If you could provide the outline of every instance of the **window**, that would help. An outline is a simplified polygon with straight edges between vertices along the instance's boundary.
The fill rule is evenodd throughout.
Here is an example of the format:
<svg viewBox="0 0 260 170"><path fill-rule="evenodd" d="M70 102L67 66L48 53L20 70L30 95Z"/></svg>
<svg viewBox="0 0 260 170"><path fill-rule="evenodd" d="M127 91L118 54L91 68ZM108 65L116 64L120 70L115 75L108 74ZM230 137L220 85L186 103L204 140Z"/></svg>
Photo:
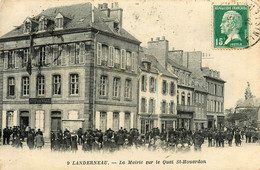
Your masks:
<svg viewBox="0 0 260 170"><path fill-rule="evenodd" d="M114 67L114 57L115 51L114 47L111 47L110 45L109 49L109 53L108 66L110 67Z"/></svg>
<svg viewBox="0 0 260 170"><path fill-rule="evenodd" d="M41 17L39 21L39 31L46 30L47 28L47 19L45 17Z"/></svg>
<svg viewBox="0 0 260 170"><path fill-rule="evenodd" d="M146 76L143 75L141 79L141 91L146 92Z"/></svg>
<svg viewBox="0 0 260 170"><path fill-rule="evenodd" d="M43 96L45 93L45 80L44 76L38 76L37 79L37 95L39 96Z"/></svg>
<svg viewBox="0 0 260 170"><path fill-rule="evenodd" d="M131 84L131 80L130 79L126 79L125 84L125 97L126 99L130 99L131 97L131 89L132 85Z"/></svg>
<svg viewBox="0 0 260 170"><path fill-rule="evenodd" d="M29 49L24 49L23 52L22 65L23 69L25 67L27 67L27 65L29 58Z"/></svg>
<svg viewBox="0 0 260 170"><path fill-rule="evenodd" d="M120 68L120 50L119 49L115 49L115 61L114 59L115 62L114 63L116 68Z"/></svg>
<svg viewBox="0 0 260 170"><path fill-rule="evenodd" d="M63 18L61 16L60 18L56 18L56 28L63 28Z"/></svg>
<svg viewBox="0 0 260 170"><path fill-rule="evenodd" d="M218 102L214 101L214 112L218 111L217 110L216 107L217 109L217 103Z"/></svg>
<svg viewBox="0 0 260 170"><path fill-rule="evenodd" d="M164 79L163 81L162 88L162 93L165 95L167 92L167 83Z"/></svg>
<svg viewBox="0 0 260 170"><path fill-rule="evenodd" d="M15 94L15 78L13 77L9 77L8 80L8 96L14 96Z"/></svg>
<svg viewBox="0 0 260 170"><path fill-rule="evenodd" d="M185 105L185 93L183 91L181 94L181 104L184 105Z"/></svg>
<svg viewBox="0 0 260 170"><path fill-rule="evenodd" d="M107 96L107 91L108 89L107 85L108 87L108 77L104 75L101 75L100 80L100 96Z"/></svg>
<svg viewBox="0 0 260 170"><path fill-rule="evenodd" d="M10 127L14 126L13 125L14 113L13 111L7 111L7 125L5 126Z"/></svg>
<svg viewBox="0 0 260 170"><path fill-rule="evenodd" d="M105 112L101 112L100 115L100 129L103 133L104 132L107 130L107 113Z"/></svg>
<svg viewBox="0 0 260 170"><path fill-rule="evenodd" d="M126 58L127 70L129 70L130 72L131 68L131 63L132 61L131 56L131 52L127 51L126 54Z"/></svg>
<svg viewBox="0 0 260 170"><path fill-rule="evenodd" d="M132 52L132 71L135 71L135 54L136 53Z"/></svg>
<svg viewBox="0 0 260 170"><path fill-rule="evenodd" d="M70 44L69 43L70 55L70 64L75 64L76 56L75 57L76 53L76 44L74 43Z"/></svg>
<svg viewBox="0 0 260 170"><path fill-rule="evenodd" d="M101 43L97 43L97 65L101 65L102 49L102 44Z"/></svg>
<svg viewBox="0 0 260 170"><path fill-rule="evenodd" d="M26 21L24 24L24 33L28 33L31 32L31 25L32 25L30 21Z"/></svg>
<svg viewBox="0 0 260 170"><path fill-rule="evenodd" d="M108 46L104 45L102 45L102 65L107 66L108 56Z"/></svg>
<svg viewBox="0 0 260 170"><path fill-rule="evenodd" d="M116 76L113 81L113 97L117 97L116 98L120 97L120 78L116 78Z"/></svg>
<svg viewBox="0 0 260 170"><path fill-rule="evenodd" d="M190 106L191 104L191 95L192 94L188 93L187 98L187 105Z"/></svg>
<svg viewBox="0 0 260 170"><path fill-rule="evenodd" d="M54 45L52 49L53 51L53 64L56 65L61 65L61 56L60 58L61 54L61 49L62 51L61 46L55 45Z"/></svg>
<svg viewBox="0 0 260 170"><path fill-rule="evenodd" d="M81 51L79 43L76 43L75 46L76 50L75 48L76 52L75 57L75 61L72 63L76 64L79 64L79 60L81 53Z"/></svg>
<svg viewBox="0 0 260 170"><path fill-rule="evenodd" d="M22 77L22 96L29 96L29 77Z"/></svg>
<svg viewBox="0 0 260 170"><path fill-rule="evenodd" d="M179 91L177 89L177 104L179 104Z"/></svg>
<svg viewBox="0 0 260 170"><path fill-rule="evenodd" d="M215 83L214 88L214 94L217 95L217 85Z"/></svg>
<svg viewBox="0 0 260 170"><path fill-rule="evenodd" d="M70 77L70 94L73 95L78 95L79 93L79 75L77 74L71 74Z"/></svg>
<svg viewBox="0 0 260 170"><path fill-rule="evenodd" d="M224 87L222 85L221 90L222 88L221 93L222 91L221 95L223 98L224 94Z"/></svg>
<svg viewBox="0 0 260 170"><path fill-rule="evenodd" d="M9 51L8 54L8 68L14 68L15 66L15 52L13 51Z"/></svg>
<svg viewBox="0 0 260 170"><path fill-rule="evenodd" d="M40 66L44 66L45 64L45 58L46 60L45 55L45 47L40 47L40 57L39 62Z"/></svg>
<svg viewBox="0 0 260 170"><path fill-rule="evenodd" d="M126 52L123 48L121 51L121 69L125 69L126 67Z"/></svg>
<svg viewBox="0 0 260 170"><path fill-rule="evenodd" d="M175 86L173 82L171 82L170 87L170 95L173 96L174 96L175 88Z"/></svg>
<svg viewBox="0 0 260 170"><path fill-rule="evenodd" d="M111 125L113 125L112 129L116 131L120 130L119 129L119 113L118 112L114 112L113 115L113 124Z"/></svg>
<svg viewBox="0 0 260 170"><path fill-rule="evenodd" d="M149 102L149 113L152 114L154 113L154 105L155 107L154 99L150 99Z"/></svg>
<svg viewBox="0 0 260 170"><path fill-rule="evenodd" d="M61 93L61 76L59 75L54 75L53 78L53 95L60 95Z"/></svg>
<svg viewBox="0 0 260 170"><path fill-rule="evenodd" d="M142 113L146 113L146 100L147 99L143 98L141 100L141 111Z"/></svg>
<svg viewBox="0 0 260 170"><path fill-rule="evenodd" d="M35 114L36 118L35 116L36 120L35 123L36 130L39 129L43 131L44 131L44 121L45 123L44 118L44 111L36 111L36 116Z"/></svg>
<svg viewBox="0 0 260 170"><path fill-rule="evenodd" d="M203 104L204 102L204 94L201 95L202 101Z"/></svg>
<svg viewBox="0 0 260 170"><path fill-rule="evenodd" d="M161 110L164 115L166 112L166 101L163 101L162 104L162 110Z"/></svg>
<svg viewBox="0 0 260 170"><path fill-rule="evenodd" d="M174 114L174 102L172 100L170 103L170 114Z"/></svg>
<svg viewBox="0 0 260 170"><path fill-rule="evenodd" d="M156 89L155 84L155 78L154 77L150 77L150 92L153 92L151 93L155 92L155 87Z"/></svg>

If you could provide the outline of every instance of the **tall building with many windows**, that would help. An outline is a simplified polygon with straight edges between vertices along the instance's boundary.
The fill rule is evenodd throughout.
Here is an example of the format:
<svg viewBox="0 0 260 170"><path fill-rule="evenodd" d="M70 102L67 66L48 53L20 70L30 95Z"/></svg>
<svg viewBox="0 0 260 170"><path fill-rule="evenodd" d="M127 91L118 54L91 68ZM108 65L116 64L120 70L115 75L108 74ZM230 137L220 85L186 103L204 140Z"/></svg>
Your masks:
<svg viewBox="0 0 260 170"><path fill-rule="evenodd" d="M168 130L173 128L176 129L177 127L177 109L176 111L177 103L177 76L171 73L164 68L160 63L156 57L151 55L143 54L142 55L141 51L139 55L141 59L140 65L139 86L139 94L138 123L138 127L141 133L145 133L150 131L152 129L157 127L162 131Z"/></svg>
<svg viewBox="0 0 260 170"><path fill-rule="evenodd" d="M122 127L129 129L136 126L135 122L137 107L137 72L136 63L139 51L140 42L126 31L122 28L123 12L117 3L113 3L110 9L106 3L99 4L98 8L93 7L90 3L86 4L81 4L47 9L35 17L27 17L21 25L0 38L1 64L1 76L3 84L1 112L2 123L2 127L19 126L24 127L29 126L35 129L39 128L44 132L44 136L48 137L51 131L63 130L67 128L71 131L76 130L80 127L84 129L93 128L104 130L111 128L116 130Z"/></svg>

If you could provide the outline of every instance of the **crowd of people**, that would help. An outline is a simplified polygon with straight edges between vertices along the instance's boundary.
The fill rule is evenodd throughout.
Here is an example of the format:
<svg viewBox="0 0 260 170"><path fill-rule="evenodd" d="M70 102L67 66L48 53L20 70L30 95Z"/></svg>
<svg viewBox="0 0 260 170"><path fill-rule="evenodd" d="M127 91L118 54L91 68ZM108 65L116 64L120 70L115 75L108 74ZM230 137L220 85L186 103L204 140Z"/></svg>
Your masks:
<svg viewBox="0 0 260 170"><path fill-rule="evenodd" d="M218 130L206 129L193 131L182 128L180 129L171 129L167 131L160 132L159 128L154 128L150 131L144 134L140 134L138 129L133 128L128 131L125 129L121 128L117 131L109 129L104 132L98 129L94 130L90 129L84 132L82 128L79 128L76 133L72 133L67 128L64 132L60 131L52 131L50 137L51 151L60 151L62 152L69 151L75 152L80 148L77 146L81 145L84 152L114 152L120 150L130 149L134 148L137 149L160 150L174 152L181 152L190 151L193 145L195 151L200 151L201 147L206 139L208 142L208 147L224 147L226 141L231 148L233 140L234 140L236 146L241 146L242 139L245 139L249 143L259 141L259 132L254 129L240 129L236 128L224 130ZM27 146L31 149L41 149L45 144L43 136L43 132L39 129L35 131L29 127L23 129L18 126L11 128L5 128L3 131L3 144L9 145L12 140L12 146L19 148L23 148L23 143L26 137Z"/></svg>

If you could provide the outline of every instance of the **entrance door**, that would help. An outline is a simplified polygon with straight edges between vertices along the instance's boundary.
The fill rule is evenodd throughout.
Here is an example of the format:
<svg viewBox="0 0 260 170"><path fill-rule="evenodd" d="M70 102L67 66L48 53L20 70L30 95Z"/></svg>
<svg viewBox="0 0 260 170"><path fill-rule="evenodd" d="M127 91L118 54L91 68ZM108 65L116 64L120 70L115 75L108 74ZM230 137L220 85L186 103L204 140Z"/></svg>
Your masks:
<svg viewBox="0 0 260 170"><path fill-rule="evenodd" d="M53 131L57 131L61 130L61 118L59 117L52 117L51 120L51 130Z"/></svg>
<svg viewBox="0 0 260 170"><path fill-rule="evenodd" d="M22 117L24 116L20 117L20 127L25 129L28 125L29 127L29 117L28 116Z"/></svg>
<svg viewBox="0 0 260 170"><path fill-rule="evenodd" d="M57 111L53 111L51 114L51 131L57 131L61 130L61 112Z"/></svg>
<svg viewBox="0 0 260 170"><path fill-rule="evenodd" d="M20 114L20 127L24 129L28 126L29 126L29 112L27 111L21 111Z"/></svg>

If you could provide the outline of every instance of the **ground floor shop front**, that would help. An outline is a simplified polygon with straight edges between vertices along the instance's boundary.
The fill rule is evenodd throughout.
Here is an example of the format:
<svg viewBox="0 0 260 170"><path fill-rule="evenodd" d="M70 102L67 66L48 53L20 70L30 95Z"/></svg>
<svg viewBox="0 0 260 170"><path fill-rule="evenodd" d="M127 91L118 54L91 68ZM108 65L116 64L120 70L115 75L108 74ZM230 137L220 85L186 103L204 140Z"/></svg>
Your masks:
<svg viewBox="0 0 260 170"><path fill-rule="evenodd" d="M159 132L164 132L172 129L176 129L177 127L177 115L163 114L157 115L159 114L152 114L154 115L148 114L139 114L138 119L138 129L139 129L141 134L143 134L147 133L153 129L153 128L157 128L161 131Z"/></svg>
<svg viewBox="0 0 260 170"><path fill-rule="evenodd" d="M2 128L8 127L19 126L24 129L28 127L37 131L39 128L43 133L45 137L49 137L51 131L56 131L68 129L72 132L76 132L80 128L86 128L87 124L86 124L85 120L88 120L89 114L84 114L84 104L41 104L37 105L23 104L9 104L3 106L2 117Z"/></svg>
<svg viewBox="0 0 260 170"><path fill-rule="evenodd" d="M224 128L224 115L222 114L223 115L218 115L208 114L207 116L207 120L208 128L211 129L219 129L223 130Z"/></svg>

